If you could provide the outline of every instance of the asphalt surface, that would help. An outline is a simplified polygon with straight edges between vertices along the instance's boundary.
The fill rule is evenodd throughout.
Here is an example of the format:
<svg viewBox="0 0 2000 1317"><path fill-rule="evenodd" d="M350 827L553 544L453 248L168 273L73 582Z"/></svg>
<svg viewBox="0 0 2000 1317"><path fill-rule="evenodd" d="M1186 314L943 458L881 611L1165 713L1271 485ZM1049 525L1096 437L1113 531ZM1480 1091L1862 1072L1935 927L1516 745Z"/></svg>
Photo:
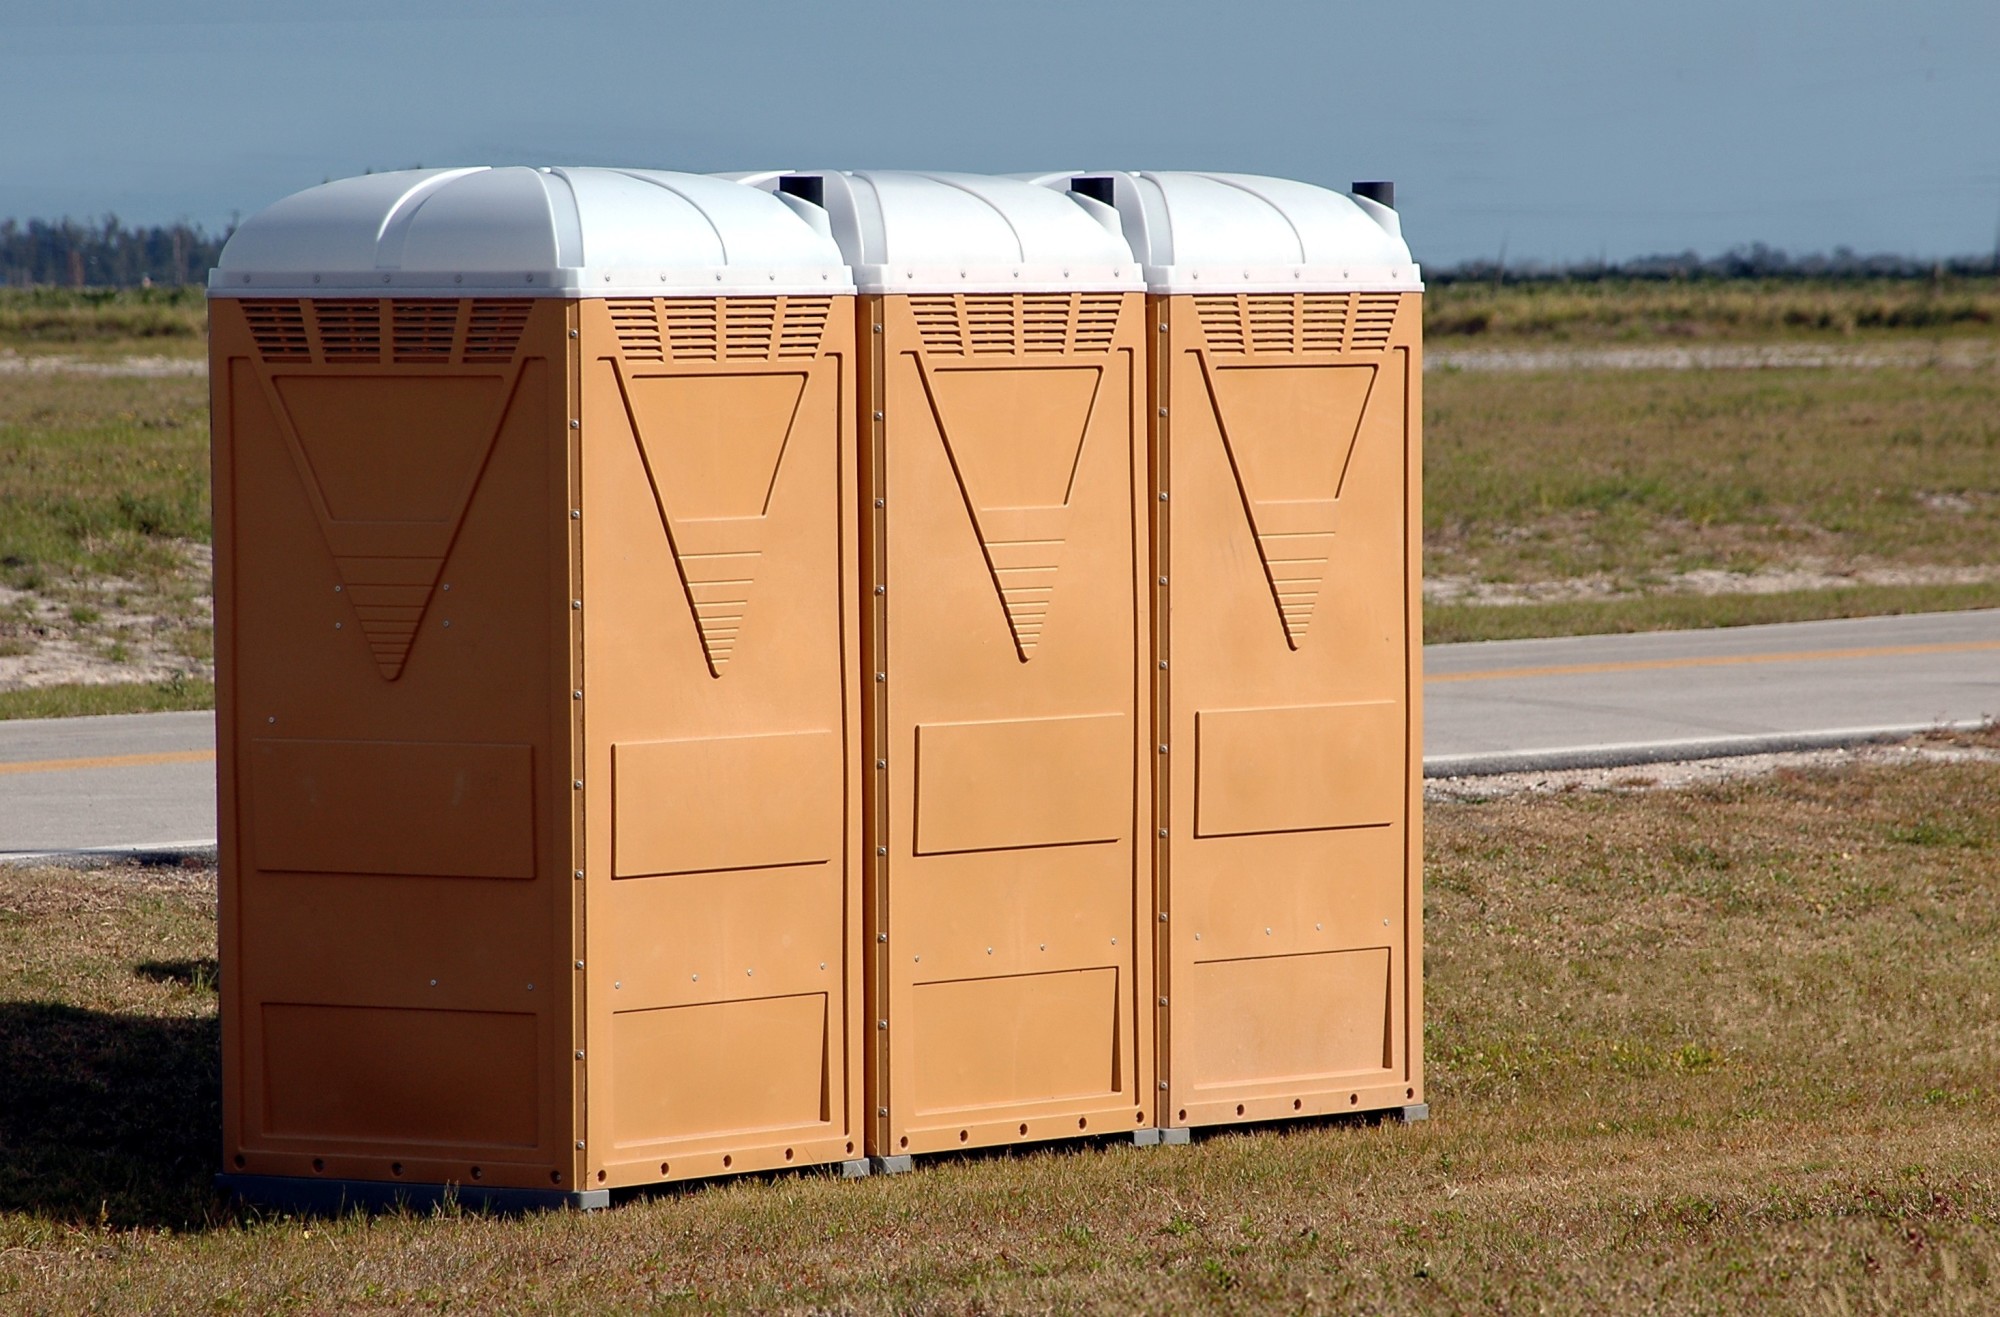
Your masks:
<svg viewBox="0 0 2000 1317"><path fill-rule="evenodd" d="M1711 630L1432 646L1425 653L1425 769L1433 777L1640 763L1849 744L2000 717L2000 609ZM84 851L184 852L214 846L213 723L207 712L0 722L0 861Z"/></svg>

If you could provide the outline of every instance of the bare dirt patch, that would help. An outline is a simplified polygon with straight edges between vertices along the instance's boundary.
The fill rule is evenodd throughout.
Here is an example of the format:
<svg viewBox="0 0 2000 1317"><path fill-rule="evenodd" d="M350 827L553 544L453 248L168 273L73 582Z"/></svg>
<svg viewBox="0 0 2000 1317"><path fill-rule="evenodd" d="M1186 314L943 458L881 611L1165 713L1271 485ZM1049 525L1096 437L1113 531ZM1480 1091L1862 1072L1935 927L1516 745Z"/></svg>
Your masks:
<svg viewBox="0 0 2000 1317"><path fill-rule="evenodd" d="M176 546L185 564L166 584L110 578L70 579L53 588L26 591L0 582L0 692L59 685L101 685L171 681L176 678L213 681L211 549L207 544L184 542Z"/></svg>

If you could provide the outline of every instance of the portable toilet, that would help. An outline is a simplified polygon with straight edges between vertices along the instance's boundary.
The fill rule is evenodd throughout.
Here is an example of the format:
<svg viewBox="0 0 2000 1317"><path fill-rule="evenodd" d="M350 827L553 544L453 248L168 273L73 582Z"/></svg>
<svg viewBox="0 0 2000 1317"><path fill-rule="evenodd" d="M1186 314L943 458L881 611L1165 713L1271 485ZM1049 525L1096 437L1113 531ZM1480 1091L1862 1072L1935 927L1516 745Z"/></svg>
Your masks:
<svg viewBox="0 0 2000 1317"><path fill-rule="evenodd" d="M225 1186L255 1200L324 1205L455 1191L466 1201L599 1205L616 1186L815 1163L863 1169L858 516L852 278L807 204L705 176L637 170L496 168L396 172L334 182L282 200L235 231L211 279Z"/></svg>
<svg viewBox="0 0 2000 1317"><path fill-rule="evenodd" d="M864 641L871 1023L869 1147L882 1169L901 1169L913 1153L1153 1129L1151 1018L1140 997L1151 975L1150 888L1142 837L1150 810L1150 727L1140 678L1149 621L1139 580L1146 558L1143 299L1138 268L1120 234L1062 196L1019 180L945 173L803 172L748 180L824 207L860 289L864 578L869 608Z"/></svg>
<svg viewBox="0 0 2000 1317"><path fill-rule="evenodd" d="M1160 751L1154 776L1158 1073L1164 1126L1182 1127L1364 1110L1423 1117L1421 910L1421 285L1386 184L1360 184L1348 195L1289 180L1228 174L1098 172L1041 179L1119 226L1144 264L1151 334L1152 635L1148 667Z"/></svg>

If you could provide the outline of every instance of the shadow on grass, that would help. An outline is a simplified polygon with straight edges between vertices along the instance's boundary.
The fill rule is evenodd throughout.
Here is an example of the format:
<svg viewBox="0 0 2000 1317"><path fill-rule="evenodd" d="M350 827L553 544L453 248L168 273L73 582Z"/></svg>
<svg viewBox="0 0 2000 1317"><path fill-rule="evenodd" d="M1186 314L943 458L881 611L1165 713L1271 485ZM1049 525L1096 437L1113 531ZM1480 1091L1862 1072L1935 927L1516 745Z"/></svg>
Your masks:
<svg viewBox="0 0 2000 1317"><path fill-rule="evenodd" d="M19 1212L43 1219L122 1226L204 1227L227 1219L210 1187L220 1139L220 1052L217 1020L118 1015L44 1003L0 1003L0 1213ZM168 971L183 963L192 978L199 961L153 966Z"/></svg>
<svg viewBox="0 0 2000 1317"><path fill-rule="evenodd" d="M219 965L215 956L167 961L146 961L138 963L134 968L135 975L158 983L174 983L190 989L213 992L219 988Z"/></svg>

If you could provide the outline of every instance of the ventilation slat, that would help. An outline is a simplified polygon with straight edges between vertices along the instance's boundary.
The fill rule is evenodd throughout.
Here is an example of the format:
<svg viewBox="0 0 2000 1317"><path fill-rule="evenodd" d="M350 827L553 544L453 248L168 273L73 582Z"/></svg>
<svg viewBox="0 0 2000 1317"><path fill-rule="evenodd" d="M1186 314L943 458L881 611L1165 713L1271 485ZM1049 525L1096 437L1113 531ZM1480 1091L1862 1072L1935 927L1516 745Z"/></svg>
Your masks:
<svg viewBox="0 0 2000 1317"><path fill-rule="evenodd" d="M1113 343L1122 303L1118 294L937 294L912 296L911 305L926 351L948 355L1031 355L1107 351Z"/></svg>
<svg viewBox="0 0 2000 1317"><path fill-rule="evenodd" d="M257 299L240 302L253 340L262 359L268 362L305 362L311 360L311 347L307 332L303 307L298 300Z"/></svg>
<svg viewBox="0 0 2000 1317"><path fill-rule="evenodd" d="M1300 294L1249 294L1196 296L1194 300L1208 350L1222 355L1366 352L1387 350L1401 298L1397 293L1336 294Z"/></svg>
<svg viewBox="0 0 2000 1317"><path fill-rule="evenodd" d="M457 300L397 300L392 305L392 338L394 359L398 362L448 362L452 359L461 305Z"/></svg>
<svg viewBox="0 0 2000 1317"><path fill-rule="evenodd" d="M467 361L511 360L516 353L530 315L532 299L472 299L464 352Z"/></svg>
<svg viewBox="0 0 2000 1317"><path fill-rule="evenodd" d="M358 362L379 362L382 354L382 304L376 300L313 299L309 304L317 333L320 358L329 363Z"/></svg>

